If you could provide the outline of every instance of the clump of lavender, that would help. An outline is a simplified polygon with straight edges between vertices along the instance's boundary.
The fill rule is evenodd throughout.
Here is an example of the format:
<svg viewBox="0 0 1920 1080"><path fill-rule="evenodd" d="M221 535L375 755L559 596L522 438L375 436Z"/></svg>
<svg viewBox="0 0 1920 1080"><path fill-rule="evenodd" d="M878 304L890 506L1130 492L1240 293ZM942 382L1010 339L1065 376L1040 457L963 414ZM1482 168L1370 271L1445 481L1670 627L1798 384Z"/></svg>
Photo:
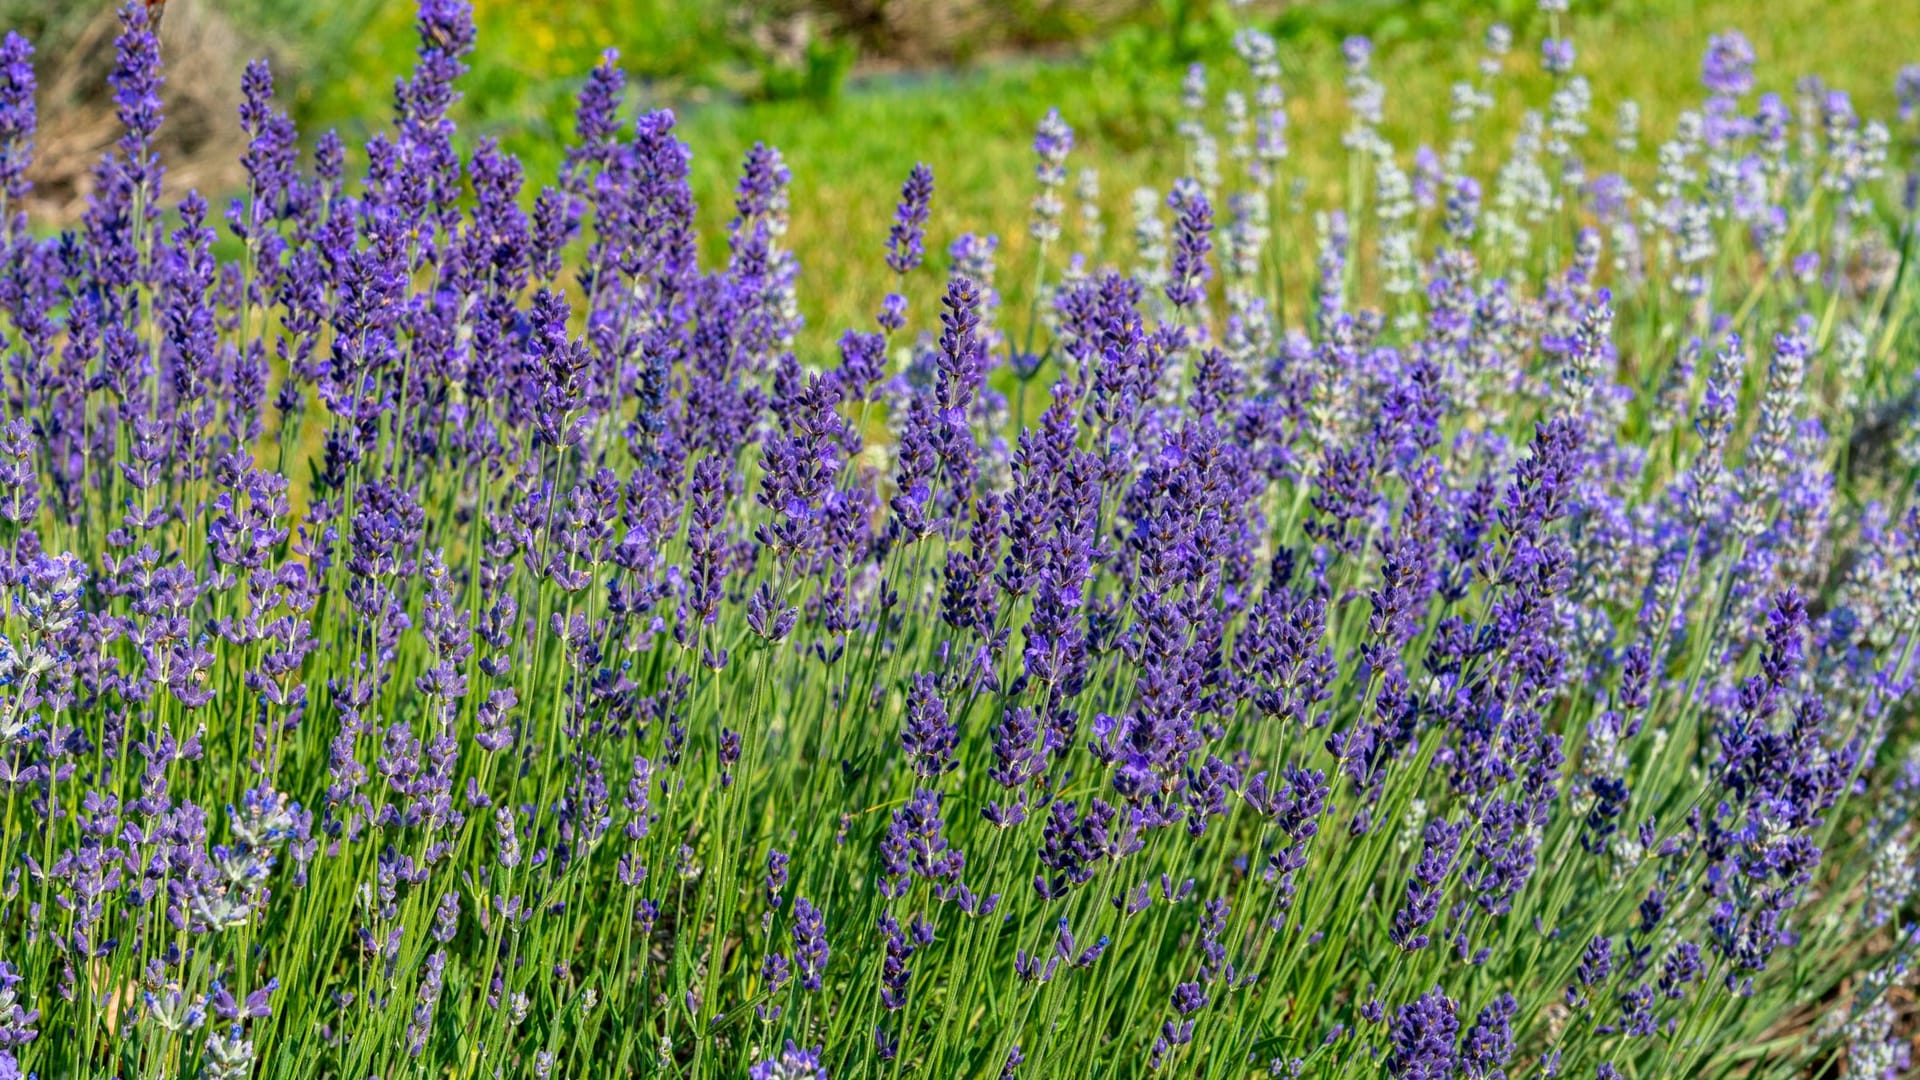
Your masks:
<svg viewBox="0 0 1920 1080"><path fill-rule="evenodd" d="M1373 44L1346 42L1345 185L1283 188L1288 106L1275 42L1246 30L1232 72L1189 71L1171 191L1107 170L1133 196L1132 247L1101 218L1091 169L1066 220L1072 130L1057 112L1039 123L1035 200L960 236L935 235L931 166L909 171L890 228L863 241L894 284L824 357L803 343L786 163L770 145L748 152L723 237L702 242L688 148L668 111L624 119L617 56L588 73L559 176L534 179L493 141L458 138L459 83L477 39L465 2L425 0L390 126L352 150L330 133L302 145L262 63L243 82L246 190L217 216L198 194L162 204L158 51L143 3L125 8L112 81L121 126L74 232L44 237L19 213L38 141L32 49L13 34L0 52L0 794L0 1075L566 1076L589 1070L676 1077L1248 1075L1393 1077L1895 1075L1910 1064L1904 997L1915 959L1920 510L1892 428L1911 410L1920 284L1885 255L1911 248L1911 180L1900 176L1920 79L1903 73L1891 122L1813 81L1783 98L1738 34L1706 41L1699 98L1663 133L1581 80L1567 4L1543 3L1542 71L1507 72L1514 34L1494 27L1435 147L1397 145ZM1037 244L1025 320L1000 310L995 239L1024 219ZM1488 114L1519 109L1503 159L1479 170ZM944 282L923 273L929 243L951 256ZM892 433L867 445L875 402Z"/></svg>

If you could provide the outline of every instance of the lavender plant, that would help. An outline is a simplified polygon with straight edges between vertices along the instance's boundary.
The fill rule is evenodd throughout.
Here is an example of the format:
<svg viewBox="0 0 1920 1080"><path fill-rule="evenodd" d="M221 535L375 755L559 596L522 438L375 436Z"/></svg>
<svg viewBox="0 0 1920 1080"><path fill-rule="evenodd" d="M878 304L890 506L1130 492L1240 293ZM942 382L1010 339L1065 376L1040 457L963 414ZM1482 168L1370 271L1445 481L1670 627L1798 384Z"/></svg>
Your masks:
<svg viewBox="0 0 1920 1080"><path fill-rule="evenodd" d="M1 621L0 1076L895 1076L1894 1077L1907 1067L1920 769L1911 697L1920 605L1920 515L1910 441L1920 74L1902 76L1898 119L1873 120L1818 80L1767 94L1737 33L1707 43L1700 101L1644 161L1638 108L1598 132L1564 3L1535 51L1490 33L1482 81L1460 86L1445 153L1393 145L1371 46L1349 41L1348 184L1291 196L1279 53L1254 29L1234 41L1245 68L1191 74L1182 136L1193 178L1135 197L1137 250L1101 227L1092 172L1064 199L1075 134L1057 113L1039 122L1035 199L998 224L1039 237L1026 321L1000 311L993 233L928 238L934 170L913 166L894 222L867 238L898 284L828 357L796 355L801 269L786 245L788 169L769 146L747 155L720 264L702 266L685 147L669 112L628 113L616 56L588 75L564 168L539 191L493 142L462 143L450 113L475 33L462 0L422 0L417 67L396 83L394 124L352 155L329 133L304 152L261 64L246 77L247 189L219 214L199 194L162 206L158 50L141 3L125 8L113 84L123 126L77 230L43 238L18 213L35 134L32 50L15 35L0 48ZM1523 116L1496 162L1487 115Z"/></svg>

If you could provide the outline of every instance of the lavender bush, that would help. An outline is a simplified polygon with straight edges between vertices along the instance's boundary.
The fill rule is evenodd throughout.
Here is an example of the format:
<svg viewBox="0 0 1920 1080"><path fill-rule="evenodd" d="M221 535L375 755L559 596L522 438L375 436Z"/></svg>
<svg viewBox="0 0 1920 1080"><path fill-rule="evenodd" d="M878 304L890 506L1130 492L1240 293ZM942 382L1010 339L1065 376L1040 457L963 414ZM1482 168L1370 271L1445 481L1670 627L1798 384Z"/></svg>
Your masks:
<svg viewBox="0 0 1920 1080"><path fill-rule="evenodd" d="M1902 78L1898 120L1871 120L1815 79L1785 97L1758 91L1752 49L1735 33L1707 45L1701 100L1650 155L1631 102L1599 133L1569 19L1549 3L1543 112L1500 84L1528 51L1497 27L1440 149L1394 147L1368 42L1349 41L1348 183L1323 201L1290 180L1283 77L1271 39L1243 32L1240 67L1189 76L1179 184L1134 197L1133 244L1104 220L1065 117L1039 123L1033 233L1031 310L1001 311L994 235L927 236L934 171L907 173L897 218L866 237L899 285L829 358L794 355L801 270L785 245L787 168L764 146L747 157L720 267L701 268L685 147L665 111L627 119L613 56L588 77L562 173L530 198L519 165L485 139L462 153L449 112L474 32L461 0L423 0L418 67L397 85L394 127L354 153L323 134L306 166L263 64L245 79L248 188L220 216L199 196L160 206L158 51L140 3L126 8L113 84L124 128L78 231L41 239L17 213L35 133L32 51L16 36L0 52L5 425L0 434L5 636L0 642L0 1077L893 1076L1894 1077L1907 1069L1919 770L1911 696L1920 604L1912 275L1920 68ZM1315 221L1319 243L1302 251L1280 221ZM1493 114L1522 117L1504 150L1491 145Z"/></svg>

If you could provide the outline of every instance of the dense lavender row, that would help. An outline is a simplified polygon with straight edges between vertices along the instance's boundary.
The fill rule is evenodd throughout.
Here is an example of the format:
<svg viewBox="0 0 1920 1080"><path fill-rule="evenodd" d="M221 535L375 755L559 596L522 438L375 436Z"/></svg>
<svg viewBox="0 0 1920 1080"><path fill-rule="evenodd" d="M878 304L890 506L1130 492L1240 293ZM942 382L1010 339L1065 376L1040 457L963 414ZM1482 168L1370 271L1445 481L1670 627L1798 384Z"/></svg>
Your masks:
<svg viewBox="0 0 1920 1080"><path fill-rule="evenodd" d="M1137 198L1133 245L1109 236L1061 116L1040 123L1028 317L1000 311L992 234L928 243L932 171L911 171L892 230L870 238L900 284L829 358L794 355L801 270L784 245L787 169L767 147L747 158L720 268L699 267L687 151L664 111L628 119L613 57L588 78L562 175L528 199L519 165L485 140L463 155L447 113L474 34L461 0L423 0L418 68L398 84L396 125L354 155L322 135L307 168L262 64L246 77L247 191L223 212L235 259L219 262L206 201L160 206L158 50L138 3L126 9L113 86L125 129L77 232L40 239L17 212L34 136L32 51L9 36L0 60L0 279L7 425L0 432L5 644L0 649L0 1076L924 1076L1895 1077L1907 1067L1906 971L1915 949L1913 654L1920 608L1911 276L1920 68L1902 78L1898 121L1870 120L1817 79L1762 95L1740 35L1707 46L1703 99L1650 155L1629 102L1601 134L1562 10L1534 65L1495 27L1439 150L1392 147L1368 42L1349 41L1348 185L1323 201L1290 180L1286 103L1273 41L1248 30L1235 69L1191 73L1182 149L1192 178ZM1501 150L1487 122L1524 115Z"/></svg>

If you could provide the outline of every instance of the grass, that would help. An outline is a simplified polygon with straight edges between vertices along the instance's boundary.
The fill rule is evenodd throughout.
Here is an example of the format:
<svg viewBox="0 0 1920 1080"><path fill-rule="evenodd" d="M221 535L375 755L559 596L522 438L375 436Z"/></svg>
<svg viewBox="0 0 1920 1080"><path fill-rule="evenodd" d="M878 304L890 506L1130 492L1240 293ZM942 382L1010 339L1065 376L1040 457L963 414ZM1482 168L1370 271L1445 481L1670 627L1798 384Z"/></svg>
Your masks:
<svg viewBox="0 0 1920 1080"><path fill-rule="evenodd" d="M1079 135L1071 164L1101 170L1110 250L1128 231L1131 186L1144 176L1163 189L1181 172L1181 162L1152 149L1169 143L1179 110L1179 80L1188 59L1206 59L1218 82L1236 69L1221 26L1174 42L1160 23L1131 27L1067 60L1002 62L971 70L857 79L834 100L736 101L642 90L629 97L680 108L682 136L695 149L694 182L709 254L720 251L740 160L755 140L777 145L793 172L791 245L815 287L799 298L809 327L801 339L803 360L812 360L848 326L868 319L891 281L881 257L890 211L910 165L925 160L937 178L928 249L941 250L958 235L1006 225L1005 207L1024 205L1032 190L1031 130L1046 108L1057 107ZM1593 123L1609 124L1617 102L1630 97L1642 106L1644 139L1665 139L1698 80L1700 53L1711 33L1739 27L1755 44L1762 88L1787 93L1796 74L1817 73L1854 96L1864 112L1888 112L1894 74L1917 50L1888 30L1902 5L1882 0L1779 0L1762 14L1742 0L1629 1L1575 6L1571 29L1596 101ZM1381 47L1376 69L1389 90L1386 134L1402 146L1444 140L1450 86L1474 70L1480 33L1499 14L1523 29L1532 5L1433 3L1307 3L1261 21L1279 36L1292 115L1290 176L1323 193L1344 183L1346 158L1338 143L1347 119L1338 44L1349 33L1369 33ZM557 148L571 131L574 90L604 38L605 12L595 5L564 7L551 22L529 30L485 0L478 5L483 65L467 78L461 116L465 137L495 136L526 162L535 181L554 175ZM671 0L643 0L631 18L622 64L641 79L710 71L717 62L712 8ZM408 63L407 4L381 12L349 65L361 74L299 105L309 131L338 124L347 133L381 125L383 116L367 107ZM1032 256L1025 233L1001 231L1000 287L1010 310L1026 302L1022 281ZM1514 53L1506 64L1506 92L1538 107L1548 96L1535 57ZM1310 250L1311 222L1282 220L1297 250ZM1512 126L1520 114L1509 95L1489 119ZM1483 153L1504 149L1483 139Z"/></svg>

